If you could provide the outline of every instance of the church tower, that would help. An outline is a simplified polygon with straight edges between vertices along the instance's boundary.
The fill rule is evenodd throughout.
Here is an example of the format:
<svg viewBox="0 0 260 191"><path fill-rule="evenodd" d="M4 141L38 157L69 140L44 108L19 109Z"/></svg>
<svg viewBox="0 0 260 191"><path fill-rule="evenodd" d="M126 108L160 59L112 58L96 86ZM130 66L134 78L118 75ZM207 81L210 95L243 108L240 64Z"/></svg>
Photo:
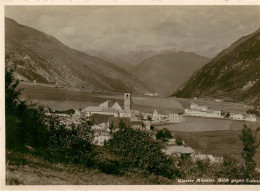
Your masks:
<svg viewBox="0 0 260 191"><path fill-rule="evenodd" d="M125 93L124 96L124 110L127 111L131 111L131 94L129 93Z"/></svg>

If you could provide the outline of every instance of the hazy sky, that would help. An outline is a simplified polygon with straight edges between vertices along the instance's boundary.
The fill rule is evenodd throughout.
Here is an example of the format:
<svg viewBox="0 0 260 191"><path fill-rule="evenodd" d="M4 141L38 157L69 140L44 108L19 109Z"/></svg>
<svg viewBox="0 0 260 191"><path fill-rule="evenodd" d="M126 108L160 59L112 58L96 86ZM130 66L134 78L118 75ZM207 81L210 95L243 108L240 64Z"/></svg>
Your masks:
<svg viewBox="0 0 260 191"><path fill-rule="evenodd" d="M5 15L24 25L30 26L51 35L71 47L82 51L87 50L100 50L115 54L119 54L130 51L147 50L152 50L159 51L163 50L188 51L197 53L204 56L213 57L222 50L241 37L257 30L260 26L260 6L7 6L5 10Z"/></svg>

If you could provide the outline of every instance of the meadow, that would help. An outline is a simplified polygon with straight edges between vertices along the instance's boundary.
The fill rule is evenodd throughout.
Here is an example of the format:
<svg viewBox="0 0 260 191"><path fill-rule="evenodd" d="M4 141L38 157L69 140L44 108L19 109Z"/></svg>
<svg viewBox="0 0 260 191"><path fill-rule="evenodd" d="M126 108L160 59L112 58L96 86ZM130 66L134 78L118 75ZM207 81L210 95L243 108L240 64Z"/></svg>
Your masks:
<svg viewBox="0 0 260 191"><path fill-rule="evenodd" d="M224 131L206 131L188 132L172 131L176 137L178 137L182 138L186 145L190 146L191 147L195 150L196 154L200 153L203 154L211 154L214 156L223 156L223 154L232 155L238 159L238 161L242 160L241 155L242 147L243 147L242 143L239 138L240 133L242 132L239 130L228 130ZM257 167L260 168L260 148L258 148L254 158L257 163Z"/></svg>

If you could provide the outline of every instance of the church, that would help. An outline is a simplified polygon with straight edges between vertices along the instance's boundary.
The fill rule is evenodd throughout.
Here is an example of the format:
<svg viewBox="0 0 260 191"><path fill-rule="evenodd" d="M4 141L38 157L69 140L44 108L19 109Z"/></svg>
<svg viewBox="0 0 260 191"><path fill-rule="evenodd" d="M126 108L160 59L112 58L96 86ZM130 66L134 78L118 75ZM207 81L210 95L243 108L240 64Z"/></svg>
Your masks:
<svg viewBox="0 0 260 191"><path fill-rule="evenodd" d="M93 115L93 114L110 115L116 117L126 117L130 118L131 116L131 93L124 93L124 107L122 108L118 102L116 102L112 103L111 100L108 100L102 103L97 106L88 106L84 109L81 111L86 114L84 115L87 117L89 117Z"/></svg>

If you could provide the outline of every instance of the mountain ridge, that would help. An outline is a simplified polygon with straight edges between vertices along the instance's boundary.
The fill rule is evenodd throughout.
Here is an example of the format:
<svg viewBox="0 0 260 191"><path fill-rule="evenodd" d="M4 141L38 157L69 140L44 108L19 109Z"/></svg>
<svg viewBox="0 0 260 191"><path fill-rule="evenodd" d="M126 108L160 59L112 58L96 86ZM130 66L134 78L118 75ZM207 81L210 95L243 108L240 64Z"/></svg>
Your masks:
<svg viewBox="0 0 260 191"><path fill-rule="evenodd" d="M6 55L11 56L11 62L18 61L17 74L23 79L45 83L52 83L74 87L86 87L94 89L109 90L107 91L135 92L142 93L150 89L145 84L134 75L115 65L99 58L92 56L86 54L74 49L72 49L61 42L54 37L32 28L18 23L14 20L9 18L5 18L6 50Z"/></svg>

